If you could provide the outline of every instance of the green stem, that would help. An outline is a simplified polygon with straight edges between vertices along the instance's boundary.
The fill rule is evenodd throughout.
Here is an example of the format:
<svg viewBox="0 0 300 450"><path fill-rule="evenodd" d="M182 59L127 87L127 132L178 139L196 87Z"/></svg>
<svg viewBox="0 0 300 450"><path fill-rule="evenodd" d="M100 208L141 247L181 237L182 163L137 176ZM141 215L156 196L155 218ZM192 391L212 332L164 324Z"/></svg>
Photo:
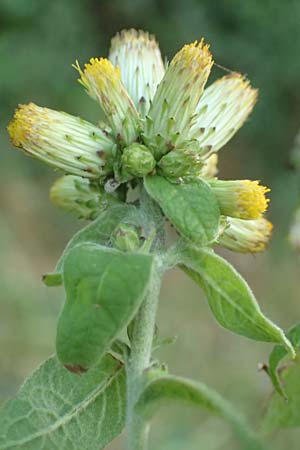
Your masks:
<svg viewBox="0 0 300 450"><path fill-rule="evenodd" d="M151 364L151 359L156 317L162 274L162 269L159 265L159 259L157 258L146 297L143 302L134 320L131 336L131 350L126 362L127 380L127 446L128 450L145 450L147 447L149 428L149 424L144 421L142 417L136 414L135 409L135 405L140 393L143 388L144 378L144 373ZM151 204L151 200L144 191L141 196L141 206L147 214L151 222L157 222L157 211ZM157 239L160 243L156 242L156 247L161 244L161 239ZM153 237L151 232L149 238L153 243Z"/></svg>
<svg viewBox="0 0 300 450"><path fill-rule="evenodd" d="M128 450L143 450L147 448L147 444L149 428L148 423L144 423L143 418L135 414L134 407L143 386L143 378L144 372L149 366L151 361L152 347L155 328L155 321L161 281L161 277L155 274L149 288L148 293L135 319L131 339L131 350L127 365L127 436Z"/></svg>

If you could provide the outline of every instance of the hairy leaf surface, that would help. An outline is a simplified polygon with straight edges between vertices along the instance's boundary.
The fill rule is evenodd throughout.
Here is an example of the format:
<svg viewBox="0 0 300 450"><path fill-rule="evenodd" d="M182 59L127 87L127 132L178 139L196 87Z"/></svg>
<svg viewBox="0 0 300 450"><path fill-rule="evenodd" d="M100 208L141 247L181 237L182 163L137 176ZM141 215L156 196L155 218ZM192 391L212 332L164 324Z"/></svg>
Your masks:
<svg viewBox="0 0 300 450"><path fill-rule="evenodd" d="M246 282L232 265L216 254L210 249L197 249L189 247L185 251L183 256L184 270L192 279L202 287L206 294L211 309L215 317L220 324L233 332L255 340L279 343L285 346L288 352L294 355L294 351L290 342L286 337L281 329L264 316L250 288Z"/></svg>
<svg viewBox="0 0 300 450"><path fill-rule="evenodd" d="M202 383L193 381L185 378L167 375L151 380L142 393L137 403L136 408L137 412L149 420L154 414L160 406L166 404L171 406L173 402L180 401L206 410L212 414L220 416L230 423L245 450L262 450L263 448L261 444L241 414L242 413L236 411L234 407L215 391Z"/></svg>
<svg viewBox="0 0 300 450"><path fill-rule="evenodd" d="M55 357L48 360L38 368L22 387L16 397L5 404L0 411L0 450L101 450L123 430L125 418L125 372L118 361L108 355L102 359L100 364L96 366L84 376L80 377L69 372L61 366Z"/></svg>
<svg viewBox="0 0 300 450"><path fill-rule="evenodd" d="M212 242L216 239L219 228L220 212L218 202L209 185L203 180L195 180L176 184L169 181L162 177L158 176L148 176L145 180L145 187L148 193L160 206L166 216L182 236L189 240L199 244L205 245Z"/></svg>
<svg viewBox="0 0 300 450"><path fill-rule="evenodd" d="M64 264L64 282L67 298L60 316L57 330L56 347L59 360L71 370L80 372L86 370L101 358L121 331L130 322L144 298L151 277L153 264L153 255L137 253L124 253L117 250L90 243L84 243L76 246L67 254Z"/></svg>

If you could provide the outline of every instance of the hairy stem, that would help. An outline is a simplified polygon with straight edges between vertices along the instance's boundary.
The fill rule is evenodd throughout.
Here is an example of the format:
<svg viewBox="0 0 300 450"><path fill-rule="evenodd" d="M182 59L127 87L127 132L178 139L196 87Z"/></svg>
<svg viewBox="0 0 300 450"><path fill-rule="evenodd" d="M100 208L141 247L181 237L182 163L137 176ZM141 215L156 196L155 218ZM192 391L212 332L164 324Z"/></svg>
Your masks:
<svg viewBox="0 0 300 450"><path fill-rule="evenodd" d="M155 274L149 289L148 294L135 319L132 334L131 343L132 343L130 355L127 366L127 422L128 450L143 450L147 448L147 442L149 427L147 423L144 423L143 419L135 414L134 407L137 399L143 386L143 375L145 370L149 367L151 359L152 348L155 326L155 320L159 295L160 285L160 278Z"/></svg>
<svg viewBox="0 0 300 450"><path fill-rule="evenodd" d="M134 320L131 336L131 349L130 354L126 362L127 380L127 446L128 450L145 450L147 447L149 428L149 424L144 422L143 418L135 413L135 405L143 386L145 370L150 366L157 308L158 304L161 281L163 271L157 259L153 272L152 277L146 297L137 314ZM164 231L160 213L152 204L152 201L143 190L141 196L141 207L147 215L155 228L158 238L154 244L157 251L162 245ZM149 240L153 241L153 236L150 232Z"/></svg>

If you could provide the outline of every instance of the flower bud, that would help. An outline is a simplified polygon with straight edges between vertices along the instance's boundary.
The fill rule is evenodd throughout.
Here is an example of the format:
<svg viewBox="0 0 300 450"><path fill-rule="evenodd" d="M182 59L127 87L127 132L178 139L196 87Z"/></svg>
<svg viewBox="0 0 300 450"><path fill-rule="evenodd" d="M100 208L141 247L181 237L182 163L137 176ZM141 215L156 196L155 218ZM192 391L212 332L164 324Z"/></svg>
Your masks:
<svg viewBox="0 0 300 450"><path fill-rule="evenodd" d="M158 87L149 110L145 123L144 138L145 143L150 146L156 157L164 155L171 149L175 147L182 147L189 139L189 133L195 117L195 112L211 69L213 63L212 56L202 39L199 43L195 42L189 45L186 45L175 55L167 69L164 77Z"/></svg>
<svg viewBox="0 0 300 450"><path fill-rule="evenodd" d="M125 179L129 176L130 178L135 177L143 177L152 172L155 167L156 162L150 150L146 146L136 143L134 143L124 149L122 155L121 159L122 169L122 175Z"/></svg>
<svg viewBox="0 0 300 450"><path fill-rule="evenodd" d="M159 162L158 165L162 172L166 177L173 178L178 178L189 175L198 174L200 170L203 165L201 161L198 160L197 155L192 151L188 149L177 149L171 151L162 157Z"/></svg>
<svg viewBox="0 0 300 450"><path fill-rule="evenodd" d="M261 185L260 185L258 181L242 180L225 181L216 179L208 180L208 181L219 202L221 213L224 215L242 219L256 219L262 216L262 215L267 209L269 201L264 195L271 190Z"/></svg>
<svg viewBox="0 0 300 450"><path fill-rule="evenodd" d="M34 157L43 161L54 167L69 173L89 178L103 178L112 171L110 160L114 145L114 142L105 131L77 117L47 108L40 107L30 102L28 105L20 105L8 127L8 131L13 145L22 149L27 153Z"/></svg>
<svg viewBox="0 0 300 450"><path fill-rule="evenodd" d="M121 79L135 105L139 112L143 115L148 112L150 104L153 98L158 85L163 77L165 70L158 44L155 38L147 32L132 30L124 30L114 36L111 42L111 46L109 54L109 58L116 67L120 67Z"/></svg>
<svg viewBox="0 0 300 450"><path fill-rule="evenodd" d="M133 251L137 250L140 246L140 239L136 227L128 224L120 224L116 230L112 237L112 242L114 247L122 251L127 252Z"/></svg>
<svg viewBox="0 0 300 450"><path fill-rule="evenodd" d="M273 226L270 222L263 218L252 220L245 220L227 217L227 228L226 226L223 233L219 238L219 244L224 247L235 252L244 253L255 253L264 251L270 239Z"/></svg>
<svg viewBox="0 0 300 450"><path fill-rule="evenodd" d="M65 210L65 211L73 213L79 218L89 220L93 220L102 212L109 207L119 203L118 199L112 195L106 193L103 188L87 179L76 176L66 175L56 180L53 185L50 191L50 198L54 205Z"/></svg>
<svg viewBox="0 0 300 450"><path fill-rule="evenodd" d="M257 90L252 88L249 82L245 77L238 73L231 73L214 82L204 91L195 111L195 118L189 133L189 137L194 143L194 147L198 149L199 156L204 158L217 151L225 145L243 124L250 114L256 102L258 94Z"/></svg>

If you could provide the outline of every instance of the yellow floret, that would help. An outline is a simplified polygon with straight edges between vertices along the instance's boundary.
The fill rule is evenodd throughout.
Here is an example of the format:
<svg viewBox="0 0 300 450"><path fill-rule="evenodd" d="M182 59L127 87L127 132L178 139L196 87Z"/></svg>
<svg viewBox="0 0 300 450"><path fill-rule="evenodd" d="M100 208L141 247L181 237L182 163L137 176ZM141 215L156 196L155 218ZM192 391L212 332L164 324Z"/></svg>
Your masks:
<svg viewBox="0 0 300 450"><path fill-rule="evenodd" d="M238 205L241 210L241 217L248 219L255 219L260 217L267 210L270 199L266 198L266 193L270 192L270 189L264 186L260 185L258 181L244 180L244 184L240 190L238 194Z"/></svg>
<svg viewBox="0 0 300 450"><path fill-rule="evenodd" d="M79 81L86 89L88 94L93 98L98 101L104 112L115 137L120 141L126 145L131 144L137 138L139 126L139 117L135 107L124 86L121 81L120 69L116 67L106 58L92 58L89 63L85 64L84 70L81 69L78 62L74 66L78 71L80 75Z"/></svg>
<svg viewBox="0 0 300 450"><path fill-rule="evenodd" d="M120 71L118 67L114 67L112 63L108 59L104 58L91 58L89 63L85 64L83 72L77 60L74 66L78 71L80 75L79 82L88 90L91 95L96 94L91 91L93 83L97 83L99 89L105 88L107 77L111 83L115 84L120 82Z"/></svg>
<svg viewBox="0 0 300 450"><path fill-rule="evenodd" d="M260 218L266 210L268 206L269 200L266 196L266 193L270 191L270 189L260 185L258 181L242 180L229 180L227 181L215 179L208 181L219 202L221 213L227 216L243 219L247 219L247 220Z"/></svg>
<svg viewBox="0 0 300 450"><path fill-rule="evenodd" d="M37 120L38 116L35 106L32 102L27 105L19 105L19 109L16 110L13 118L7 128L12 144L17 147L23 148L25 142L29 141L31 131L34 124Z"/></svg>
<svg viewBox="0 0 300 450"><path fill-rule="evenodd" d="M213 63L212 56L209 50L209 45L205 44L203 37L200 42L196 41L190 44L184 45L180 51L176 54L171 63L171 65L181 65L186 68L196 73L200 69L207 66L211 66Z"/></svg>

